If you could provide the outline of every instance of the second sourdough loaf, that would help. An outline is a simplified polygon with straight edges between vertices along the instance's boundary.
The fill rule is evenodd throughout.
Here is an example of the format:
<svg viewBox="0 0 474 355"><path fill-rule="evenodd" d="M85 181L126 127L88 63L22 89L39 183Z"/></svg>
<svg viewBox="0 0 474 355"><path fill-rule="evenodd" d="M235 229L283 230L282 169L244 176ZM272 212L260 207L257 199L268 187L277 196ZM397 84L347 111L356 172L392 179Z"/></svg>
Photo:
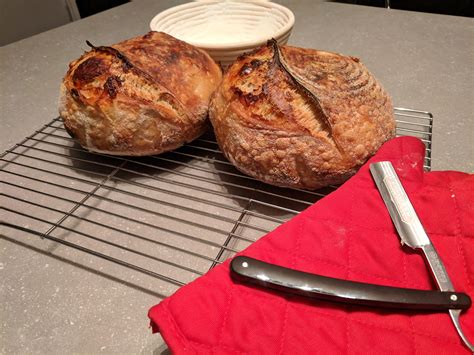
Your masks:
<svg viewBox="0 0 474 355"><path fill-rule="evenodd" d="M357 58L322 51L279 45L273 40L266 45L240 58L229 67L211 101L210 116L219 145L226 156L239 170L264 182L280 186L315 189L332 184L339 184L355 173L360 166L386 141L395 136L395 124L391 99L374 77Z"/></svg>

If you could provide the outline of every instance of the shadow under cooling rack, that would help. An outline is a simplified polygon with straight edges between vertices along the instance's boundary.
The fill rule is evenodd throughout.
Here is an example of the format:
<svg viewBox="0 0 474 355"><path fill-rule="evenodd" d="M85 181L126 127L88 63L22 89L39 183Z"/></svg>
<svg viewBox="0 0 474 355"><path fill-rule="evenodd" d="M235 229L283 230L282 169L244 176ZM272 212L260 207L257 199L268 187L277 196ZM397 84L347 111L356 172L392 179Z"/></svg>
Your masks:
<svg viewBox="0 0 474 355"><path fill-rule="evenodd" d="M2 154L0 170L2 189L0 195L3 235L16 240L24 233L36 235L53 242L48 252L53 253L56 247L67 246L123 266L135 273L146 274L176 288L191 281L244 248L335 189L335 186L313 192L295 189L278 188L264 184L237 171L222 155L211 133L172 152L150 157L126 158L91 153L83 149L68 136L60 119L56 118ZM428 112L397 108L395 112L397 123L397 135L418 136L426 145L425 169L431 168L431 140L433 117Z"/></svg>

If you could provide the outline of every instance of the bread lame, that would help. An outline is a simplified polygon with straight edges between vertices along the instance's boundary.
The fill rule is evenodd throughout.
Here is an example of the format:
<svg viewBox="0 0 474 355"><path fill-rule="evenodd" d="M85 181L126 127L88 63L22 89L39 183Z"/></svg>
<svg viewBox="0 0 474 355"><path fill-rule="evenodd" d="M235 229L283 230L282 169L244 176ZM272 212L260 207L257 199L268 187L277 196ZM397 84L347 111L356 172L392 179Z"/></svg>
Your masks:
<svg viewBox="0 0 474 355"><path fill-rule="evenodd" d="M454 288L439 257L424 230L390 163L385 162L372 165L371 170L396 226L401 236L402 244L406 244L414 248L420 248L426 253L428 262L439 285L440 290L424 290L393 287L343 280L300 271L276 265L244 256L237 256L231 261L230 268L232 277L238 281L301 296L345 303L386 308L439 311L448 310L455 326L465 345L472 351L472 344L468 341L461 328L459 317L461 310L471 307L471 298L465 293L454 292Z"/></svg>
<svg viewBox="0 0 474 355"><path fill-rule="evenodd" d="M454 292L454 288L449 276L441 259L424 229L390 161L371 163L370 170L379 191L387 207L392 220L397 230L401 240L401 245L406 245L413 249L421 249L428 264L440 291L449 292ZM467 338L462 330L459 318L461 311L460 309L449 309L449 313L452 321L461 339L471 352L474 352L474 346ZM454 300L458 297L452 294L451 298Z"/></svg>

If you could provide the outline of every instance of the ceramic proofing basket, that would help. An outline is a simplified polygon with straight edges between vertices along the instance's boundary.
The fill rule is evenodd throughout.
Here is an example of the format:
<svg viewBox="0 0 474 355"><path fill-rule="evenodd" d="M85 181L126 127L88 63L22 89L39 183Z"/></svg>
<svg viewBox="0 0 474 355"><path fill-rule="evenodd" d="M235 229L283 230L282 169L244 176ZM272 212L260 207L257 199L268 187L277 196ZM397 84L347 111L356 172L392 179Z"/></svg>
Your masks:
<svg viewBox="0 0 474 355"><path fill-rule="evenodd" d="M223 67L227 66L240 55L266 43L269 39L273 38L280 44L286 44L291 33L295 20L294 14L288 8L271 2L259 1L203 1L189 3L173 7L160 13L153 18L150 25L151 30L165 32L179 39L187 42L207 51L216 62L220 62Z"/></svg>

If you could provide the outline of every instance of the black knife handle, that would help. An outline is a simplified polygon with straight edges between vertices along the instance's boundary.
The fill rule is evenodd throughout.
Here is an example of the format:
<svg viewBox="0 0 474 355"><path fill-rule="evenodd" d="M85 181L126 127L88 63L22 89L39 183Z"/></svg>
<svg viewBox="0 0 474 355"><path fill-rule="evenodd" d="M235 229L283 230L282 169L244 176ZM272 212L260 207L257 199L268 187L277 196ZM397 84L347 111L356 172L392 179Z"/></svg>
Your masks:
<svg viewBox="0 0 474 355"><path fill-rule="evenodd" d="M275 265L244 256L237 256L232 261L230 265L232 276L242 281L260 285L265 287L303 296L353 304L389 308L425 310L468 309L471 305L471 298L464 293L420 290L377 285L334 278L308 273Z"/></svg>

